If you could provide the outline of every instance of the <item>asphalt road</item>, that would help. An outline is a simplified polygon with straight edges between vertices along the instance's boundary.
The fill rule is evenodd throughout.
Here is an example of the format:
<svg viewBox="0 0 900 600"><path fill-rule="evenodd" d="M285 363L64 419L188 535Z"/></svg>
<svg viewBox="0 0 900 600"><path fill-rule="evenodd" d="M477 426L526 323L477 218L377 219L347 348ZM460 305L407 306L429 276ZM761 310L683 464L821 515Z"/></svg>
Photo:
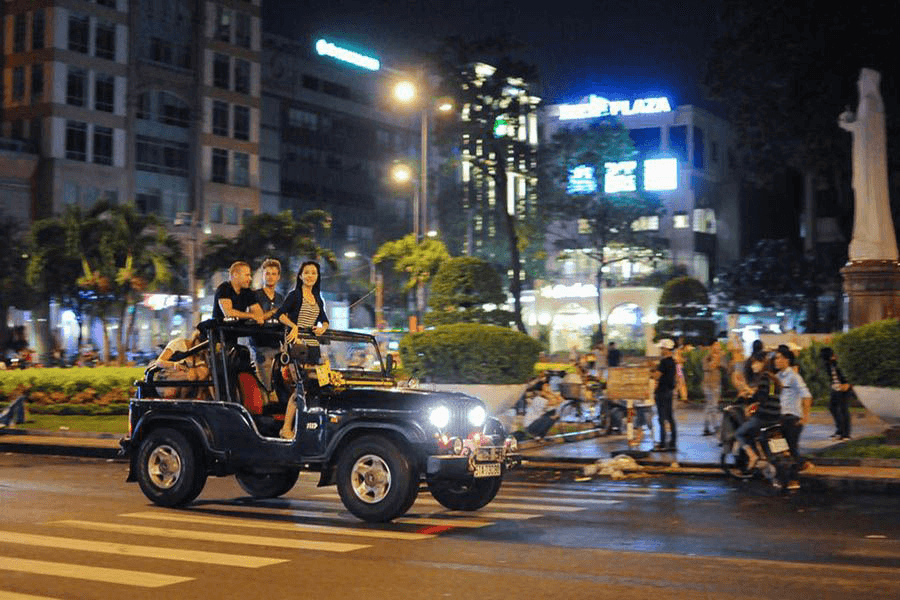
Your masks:
<svg viewBox="0 0 900 600"><path fill-rule="evenodd" d="M197 503L182 511L150 506L136 485L124 483L125 464L103 460L7 454L0 456L0 600L38 598L79 599L120 597L181 599L338 598L651 598L900 598L900 515L896 498L884 495L777 494L760 483L743 484L720 479L642 478L617 482L579 477L571 472L523 471L509 478L494 503L472 514L449 514L424 492L405 519L379 526L364 524L345 512L334 488L315 488L315 477L307 474L285 498L263 502L248 501L232 478L211 479Z"/></svg>

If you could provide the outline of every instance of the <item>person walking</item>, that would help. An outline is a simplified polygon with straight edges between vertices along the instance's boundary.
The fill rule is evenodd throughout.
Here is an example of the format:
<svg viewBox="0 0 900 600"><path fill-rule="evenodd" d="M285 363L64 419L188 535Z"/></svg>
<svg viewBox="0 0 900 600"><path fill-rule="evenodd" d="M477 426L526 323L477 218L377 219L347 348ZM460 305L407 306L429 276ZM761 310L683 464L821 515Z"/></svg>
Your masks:
<svg viewBox="0 0 900 600"><path fill-rule="evenodd" d="M675 451L677 447L677 431L673 411L673 395L676 384L676 365L673 356L675 345L671 339L665 338L658 343L662 356L661 360L650 374L657 382L654 398L656 404L660 431L660 442L654 447L654 451ZM666 443L666 423L670 424L671 440L669 444Z"/></svg>
<svg viewBox="0 0 900 600"><path fill-rule="evenodd" d="M838 366L837 356L831 347L823 347L820 352L820 357L824 363L831 386L831 392L829 408L835 422L836 430L832 438L844 441L851 439L851 424L849 412L849 400L852 387Z"/></svg>
<svg viewBox="0 0 900 600"><path fill-rule="evenodd" d="M705 400L704 413L704 425L703 436L713 435L719 429L719 404L721 396L723 357L721 347L715 339L710 345L707 353L703 359L703 388Z"/></svg>

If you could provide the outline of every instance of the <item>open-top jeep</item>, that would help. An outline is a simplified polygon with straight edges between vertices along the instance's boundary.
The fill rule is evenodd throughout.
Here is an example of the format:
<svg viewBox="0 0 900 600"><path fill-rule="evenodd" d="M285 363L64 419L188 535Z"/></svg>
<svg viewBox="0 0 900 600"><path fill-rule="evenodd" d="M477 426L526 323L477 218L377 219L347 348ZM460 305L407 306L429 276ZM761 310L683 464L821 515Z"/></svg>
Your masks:
<svg viewBox="0 0 900 600"><path fill-rule="evenodd" d="M496 496L506 469L518 463L514 438L507 436L500 422L486 414L484 403L471 396L396 387L390 356L383 362L374 336L332 330L317 338L307 331L292 346L282 345L272 373L272 394L267 394L250 359L249 348L238 343L247 337L278 348L285 334L282 325L206 321L200 325L207 339L187 353L206 352L210 375L204 381L154 381L154 368L137 385L137 396L130 401L129 434L120 444L130 460L129 481L138 481L144 494L156 504L173 507L190 503L201 493L208 476L235 475L241 487L255 499L282 496L294 486L301 470L320 472L319 486L335 484L346 508L360 519L373 522L388 521L402 515L412 506L423 483L438 502L452 510L478 510ZM298 403L293 440L279 437L288 401ZM165 398L158 391L169 386L192 390L189 396L209 396L213 399Z"/></svg>

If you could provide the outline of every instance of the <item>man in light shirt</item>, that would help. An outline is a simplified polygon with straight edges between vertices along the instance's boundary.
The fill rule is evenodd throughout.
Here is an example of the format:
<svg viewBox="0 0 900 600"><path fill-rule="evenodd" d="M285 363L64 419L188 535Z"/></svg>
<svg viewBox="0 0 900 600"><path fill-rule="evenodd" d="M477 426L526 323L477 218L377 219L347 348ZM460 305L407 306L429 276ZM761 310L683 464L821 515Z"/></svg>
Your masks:
<svg viewBox="0 0 900 600"><path fill-rule="evenodd" d="M781 386L780 399L782 416L781 420L782 430L795 463L788 489L796 489L800 487L794 475L801 462L798 449L799 440L804 424L808 421L812 399L811 394L802 378L793 366L794 360L794 353L785 346L779 346L775 355L775 366Z"/></svg>

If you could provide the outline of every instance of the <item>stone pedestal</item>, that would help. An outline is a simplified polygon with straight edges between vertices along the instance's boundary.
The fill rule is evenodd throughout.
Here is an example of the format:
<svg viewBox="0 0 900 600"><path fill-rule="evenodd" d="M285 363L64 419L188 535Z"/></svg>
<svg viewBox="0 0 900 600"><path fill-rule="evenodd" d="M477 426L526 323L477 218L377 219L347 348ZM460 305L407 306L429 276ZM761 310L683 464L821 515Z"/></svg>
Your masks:
<svg viewBox="0 0 900 600"><path fill-rule="evenodd" d="M847 325L852 329L872 322L889 318L900 318L900 262L893 260L859 260L850 262L840 270L844 279L844 292L848 299Z"/></svg>

